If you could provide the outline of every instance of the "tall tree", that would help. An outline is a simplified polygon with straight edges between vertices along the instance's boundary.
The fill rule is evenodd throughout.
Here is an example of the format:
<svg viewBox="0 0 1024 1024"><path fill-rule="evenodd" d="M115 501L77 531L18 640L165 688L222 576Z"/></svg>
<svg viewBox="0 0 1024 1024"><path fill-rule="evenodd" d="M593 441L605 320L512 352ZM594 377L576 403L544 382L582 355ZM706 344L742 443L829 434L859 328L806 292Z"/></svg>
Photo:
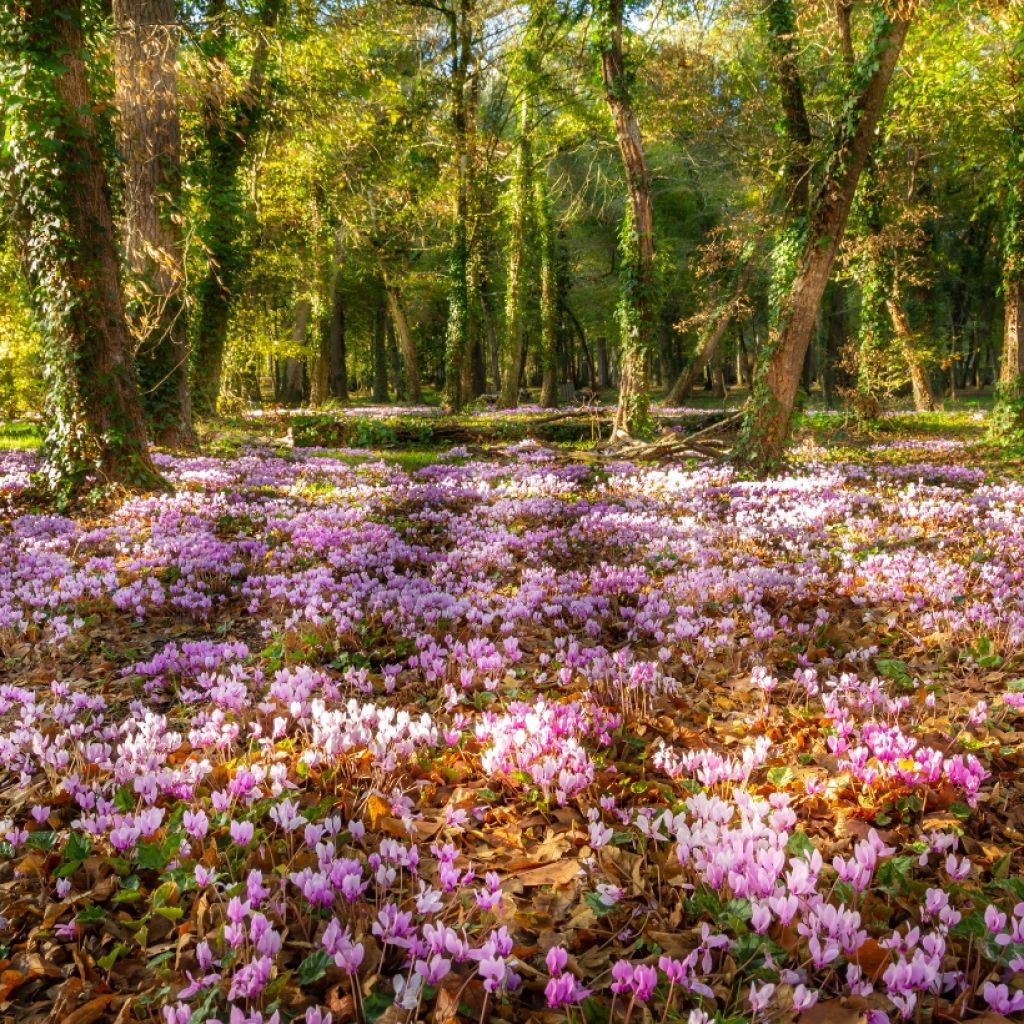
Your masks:
<svg viewBox="0 0 1024 1024"><path fill-rule="evenodd" d="M174 0L114 0L116 91L124 175L125 254L134 285L133 324L137 342L136 360L143 391L143 399L154 439L164 446L189 449L195 447L189 380L189 346L185 296L184 244L181 223L181 141L177 81L177 32Z"/></svg>
<svg viewBox="0 0 1024 1024"><path fill-rule="evenodd" d="M208 268L197 289L197 307L193 356L194 406L203 416L213 414L219 396L232 300L249 258L244 238L246 204L241 177L243 163L267 107L267 77L270 54L270 33L277 23L284 0L261 0L259 29L247 80L235 99L223 104L219 88L212 88L203 112L206 159L205 207L206 216L201 233L208 257ZM211 68L211 78L216 80L228 74L227 0L208 0L205 48Z"/></svg>
<svg viewBox="0 0 1024 1024"><path fill-rule="evenodd" d="M612 430L612 438L648 433L650 429L649 401L651 361L655 346L655 256L652 201L650 181L639 122L634 108L631 85L633 79L624 48L625 0L595 0L594 6L597 23L597 39L606 102L613 119L625 177L628 201L620 235L622 288L619 306L621 341L619 399Z"/></svg>
<svg viewBox="0 0 1024 1024"><path fill-rule="evenodd" d="M122 294L114 225L94 99L90 91L81 0L33 0L0 6L0 60L4 95L19 100L5 105L5 142L0 180L20 241L25 269L47 335L45 361L51 421L44 451L43 476L52 489L67 499L91 477L141 490L168 487L151 461Z"/></svg>
<svg viewBox="0 0 1024 1024"><path fill-rule="evenodd" d="M1005 175L1003 214L1003 273L1004 327L997 413L1002 431L1015 435L1024 434L1024 11L1019 3L1010 3L1007 11L1008 73L1011 90L1011 110L1010 153Z"/></svg>
<svg viewBox="0 0 1024 1024"><path fill-rule="evenodd" d="M520 123L516 161L511 180L511 200L505 319L507 339L507 358L499 400L499 408L516 408L525 361L526 311L529 282L527 278L527 248L532 235L533 213L533 161L531 141L530 95L524 91L520 99Z"/></svg>
<svg viewBox="0 0 1024 1024"><path fill-rule="evenodd" d="M558 270L558 245L546 168L541 168L536 176L533 198L539 245L540 275L540 330L539 359L542 377L540 404L547 408L555 408L559 403L558 376L559 277Z"/></svg>
<svg viewBox="0 0 1024 1024"><path fill-rule="evenodd" d="M873 26L867 48L850 77L848 96L821 181L812 199L796 274L779 310L778 321L760 361L752 394L747 405L737 453L746 460L764 467L778 461L784 452L805 356L816 327L821 300L841 244L860 176L871 150L891 78L908 31L915 4L910 0L892 14L883 2L872 5Z"/></svg>

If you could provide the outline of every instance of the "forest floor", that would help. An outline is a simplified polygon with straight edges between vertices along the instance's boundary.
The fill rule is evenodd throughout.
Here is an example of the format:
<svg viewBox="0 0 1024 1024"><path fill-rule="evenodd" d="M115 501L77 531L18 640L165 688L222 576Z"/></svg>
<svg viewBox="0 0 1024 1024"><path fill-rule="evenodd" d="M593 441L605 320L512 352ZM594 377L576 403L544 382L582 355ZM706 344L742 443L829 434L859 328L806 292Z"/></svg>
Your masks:
<svg viewBox="0 0 1024 1024"><path fill-rule="evenodd" d="M839 417L810 413L789 472L758 482L712 460L648 466L585 456L586 441L442 445L426 431L415 444L366 428L355 446L299 448L287 425L219 424L202 457L156 456L177 493L121 501L72 518L25 506L36 434L19 424L0 430L0 1022L165 1020L168 1024L274 1021L645 1021L1006 1021L1024 1012L1024 480L1019 456L987 444L980 416L972 410L888 417L867 437Z"/></svg>

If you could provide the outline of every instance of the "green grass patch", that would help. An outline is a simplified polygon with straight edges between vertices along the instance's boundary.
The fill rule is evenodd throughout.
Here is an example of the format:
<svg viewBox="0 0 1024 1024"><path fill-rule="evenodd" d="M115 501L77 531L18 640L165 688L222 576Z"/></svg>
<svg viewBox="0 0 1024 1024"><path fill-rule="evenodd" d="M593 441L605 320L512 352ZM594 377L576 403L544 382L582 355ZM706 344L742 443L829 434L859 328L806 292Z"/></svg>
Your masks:
<svg viewBox="0 0 1024 1024"><path fill-rule="evenodd" d="M0 449L18 449L31 450L37 448L42 442L42 431L37 425L23 421L0 421Z"/></svg>

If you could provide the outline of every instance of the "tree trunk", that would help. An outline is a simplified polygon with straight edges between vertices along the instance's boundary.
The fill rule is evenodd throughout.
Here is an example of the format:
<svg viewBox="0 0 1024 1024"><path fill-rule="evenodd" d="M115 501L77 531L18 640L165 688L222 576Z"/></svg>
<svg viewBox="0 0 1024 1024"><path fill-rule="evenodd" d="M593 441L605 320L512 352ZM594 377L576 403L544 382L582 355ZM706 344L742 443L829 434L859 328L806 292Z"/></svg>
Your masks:
<svg viewBox="0 0 1024 1024"><path fill-rule="evenodd" d="M717 351L712 362L711 373L711 387L712 395L716 398L724 400L727 396L727 390L724 372L724 359L721 351Z"/></svg>
<svg viewBox="0 0 1024 1024"><path fill-rule="evenodd" d="M1005 314L1002 357L999 380L1002 391L1008 396L1018 398L1024 397L1024 277L1009 276L1004 287L1004 306Z"/></svg>
<svg viewBox="0 0 1024 1024"><path fill-rule="evenodd" d="M343 272L344 238L343 233L340 228L336 233L334 260L331 275L329 324L328 328L330 360L330 395L340 401L347 402L349 397L347 367L345 308L343 286Z"/></svg>
<svg viewBox="0 0 1024 1024"><path fill-rule="evenodd" d="M385 320L386 328L386 344L389 373L396 402L404 402L406 398L406 391L402 371L402 361L397 342L394 322L392 316L387 316Z"/></svg>
<svg viewBox="0 0 1024 1024"><path fill-rule="evenodd" d="M450 20L450 41L452 61L451 86L452 126L455 144L456 197L453 236L449 260L449 305L445 344L445 403L451 413L460 411L463 403L461 383L463 360L468 349L469 325L469 202L470 176L469 115L467 101L467 86L473 51L473 19L475 0L458 0L457 9L453 10Z"/></svg>
<svg viewBox="0 0 1024 1024"><path fill-rule="evenodd" d="M330 397L331 346L330 341L330 313L322 317L318 326L317 335L316 351L310 376L310 405L315 408L323 406Z"/></svg>
<svg viewBox="0 0 1024 1024"><path fill-rule="evenodd" d="M525 91L521 100L520 129L515 170L511 183L512 199L506 305L507 359L502 378L502 388L498 404L501 409L515 408L518 404L518 395L525 354L525 314L527 284L525 277L527 237L531 218L532 158L530 143L530 116L528 95Z"/></svg>
<svg viewBox="0 0 1024 1024"><path fill-rule="evenodd" d="M738 273L732 293L726 303L720 307L713 319L706 328L693 363L679 377L665 400L667 405L678 406L688 400L696 383L717 351L734 317L744 300L754 264L752 259L748 259L743 265Z"/></svg>
<svg viewBox="0 0 1024 1024"><path fill-rule="evenodd" d="M414 342L405 313L396 290L388 285L386 293L391 319L395 329L405 371L406 381L406 400L412 404L421 405L423 400L418 360Z"/></svg>
<svg viewBox="0 0 1024 1024"><path fill-rule="evenodd" d="M174 0L114 0L116 96L120 122L120 143L124 167L125 255L135 281L135 306L132 319L137 348L136 363L143 391L143 402L156 443L174 448L195 449L188 370L189 348L184 293L184 246L179 217L181 201L181 145L177 85L177 30Z"/></svg>
<svg viewBox="0 0 1024 1024"><path fill-rule="evenodd" d="M148 455L146 426L136 378L131 340L123 304L114 226L103 159L85 65L81 0L32 0L0 13L0 47L10 74L4 86L23 101L7 110L3 187L46 335L44 362L51 421L41 467L45 480L63 501L74 496L94 473L103 483L115 483L139 490L169 489ZM62 126L57 133L49 129L56 122Z"/></svg>
<svg viewBox="0 0 1024 1024"><path fill-rule="evenodd" d="M285 405L297 406L302 404L304 397L304 383L303 356L289 355L283 360L283 385L281 391L281 399ZM309 297L303 297L296 303L295 314L291 330L291 343L293 348L304 349L306 344L306 337L312 305Z"/></svg>
<svg viewBox="0 0 1024 1024"><path fill-rule="evenodd" d="M596 341L598 364L598 384L601 389L608 389L611 385L611 380L609 358L606 338L603 336L599 336Z"/></svg>
<svg viewBox="0 0 1024 1024"><path fill-rule="evenodd" d="M270 54L268 34L276 25L283 0L263 0L261 28L253 55L248 82L234 106L226 110L215 99L204 112L204 137L207 160L205 207L209 213L200 233L207 252L208 268L197 289L197 307L193 361L193 400L196 411L205 416L214 415L220 391L224 356L233 297L250 255L243 241L246 207L240 174L243 160L266 109L265 83ZM224 35L225 0L209 0L208 20L212 26L210 44L213 75L227 72L227 42Z"/></svg>
<svg viewBox="0 0 1024 1024"><path fill-rule="evenodd" d="M787 186L786 206L789 216L801 216L807 209L810 197L810 151L812 136L805 104L802 82L797 60L796 19L791 0L769 0L763 16L767 19L769 47L775 66L775 77L780 90L788 151L785 162Z"/></svg>
<svg viewBox="0 0 1024 1024"><path fill-rule="evenodd" d="M935 411L936 403L927 368L922 358L899 293L899 285L896 281L892 292L885 301L892 323L894 335L910 371L915 411Z"/></svg>
<svg viewBox="0 0 1024 1024"><path fill-rule="evenodd" d="M1016 434L1024 431L1024 14L1019 5L1009 5L1010 25L1013 41L1009 49L1009 79L1014 99L1011 120L1013 146L1004 201L1003 252L1004 325L997 408Z"/></svg>
<svg viewBox="0 0 1024 1024"><path fill-rule="evenodd" d="M651 428L649 409L650 366L654 343L654 305L655 301L653 211L648 173L639 123L632 105L623 44L624 0L604 0L600 6L599 43L601 55L601 69L606 101L613 119L627 186L628 204L621 240L623 262L620 313L622 341L619 399L612 430L612 438L648 433Z"/></svg>
<svg viewBox="0 0 1024 1024"><path fill-rule="evenodd" d="M865 74L853 77L867 80L863 91L855 98L849 117L843 120L828 168L812 207L799 268L783 307L748 406L740 442L740 455L764 468L780 460L785 448L803 362L817 320L818 310L843 236L860 175L871 149L890 81L908 29L911 13L890 17L878 12L879 26L862 61Z"/></svg>
<svg viewBox="0 0 1024 1024"><path fill-rule="evenodd" d="M389 397L388 390L387 358L386 343L386 311L383 295L375 311L372 344L372 400L377 403L386 403Z"/></svg>
<svg viewBox="0 0 1024 1024"><path fill-rule="evenodd" d="M501 377L498 333L494 321L494 316L487 298L486 292L481 288L480 296L481 316L487 340L487 349L488 363L495 395L501 392Z"/></svg>
<svg viewBox="0 0 1024 1024"><path fill-rule="evenodd" d="M557 407L559 403L558 374L558 321L557 240L553 222L546 168L542 169L535 182L536 223L539 239L540 277L540 358L542 377L540 405L547 408Z"/></svg>

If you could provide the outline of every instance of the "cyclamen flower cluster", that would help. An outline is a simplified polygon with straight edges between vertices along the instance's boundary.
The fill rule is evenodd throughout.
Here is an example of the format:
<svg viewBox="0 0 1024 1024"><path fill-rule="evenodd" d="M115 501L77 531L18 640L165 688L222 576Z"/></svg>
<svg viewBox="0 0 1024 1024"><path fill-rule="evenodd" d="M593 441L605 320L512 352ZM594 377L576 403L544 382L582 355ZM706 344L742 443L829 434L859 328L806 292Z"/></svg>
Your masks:
<svg viewBox="0 0 1024 1024"><path fill-rule="evenodd" d="M983 866L954 832L923 832L908 813L914 844L866 826L841 841L823 834L840 797L878 806L906 795L983 804L991 781L982 743L958 746L958 736L983 737L993 716L1017 714L1016 694L962 711L924 678L884 679L872 625L883 624L925 646L933 632L1004 654L1024 641L1024 486L980 481L915 457L915 473L823 463L769 481L740 481L729 467L647 468L613 463L600 480L531 443L492 461L464 462L466 452L412 475L377 460L353 466L325 451L250 451L235 459L158 457L179 493L131 500L89 527L65 516L14 515L0 527L0 644L27 635L58 664L87 642L90 616L150 636L172 620L198 630L252 616L246 640L173 640L112 671L110 685L89 690L62 668L51 685L0 683L0 762L11 807L0 833L15 859L53 845L55 863L86 844L137 876L162 862L184 912L206 917L161 1011L167 1024L181 1024L206 1005L231 1024L278 1024L267 993L312 950L342 976L355 1006L378 974L377 993L414 1017L440 987L572 1012L588 999L653 1007L704 1024L715 1014L764 1018L838 997L861 996L905 1019L945 1002L1009 1015L1023 1011L1024 905L982 884ZM552 907L571 891L608 925L619 948L603 974L589 970L568 937L541 957L519 914L516 870L482 856L479 835L492 836L521 790L540 803L544 821L570 821L555 847L572 862ZM98 928L79 912L92 897L72 859L60 878L29 870L16 877L33 899L68 902L53 934L66 945L98 942ZM708 699L707 680L728 679L728 743L662 727ZM645 882L655 876L665 905L679 906L682 949L643 958L629 945L653 929L658 908ZM757 980L734 991L719 983L740 946L761 956ZM16 494L28 478L31 456L0 456L0 493ZM923 532L969 537L982 562L955 546L918 550L904 543ZM896 877L924 894L915 906L882 898ZM931 712L955 719L948 745L924 734ZM804 729L808 763L793 763L786 731ZM305 1024L332 1020L314 984ZM858 966L872 943L887 958L876 972ZM849 641L848 607L866 632ZM541 836L523 837L526 863ZM975 937L969 952L959 936L968 923Z"/></svg>

